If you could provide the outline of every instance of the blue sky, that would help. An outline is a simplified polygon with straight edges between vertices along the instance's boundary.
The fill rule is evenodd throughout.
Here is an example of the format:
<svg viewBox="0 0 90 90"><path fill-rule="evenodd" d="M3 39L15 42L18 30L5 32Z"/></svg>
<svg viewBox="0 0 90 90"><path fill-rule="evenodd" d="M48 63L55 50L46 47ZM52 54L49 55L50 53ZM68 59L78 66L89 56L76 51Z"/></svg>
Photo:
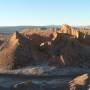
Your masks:
<svg viewBox="0 0 90 90"><path fill-rule="evenodd" d="M39 26L46 25L58 25L63 24L67 23L65 24L76 25L90 25L90 0L0 0L0 26L11 26L28 25L38 25L36 26L41 25Z"/></svg>

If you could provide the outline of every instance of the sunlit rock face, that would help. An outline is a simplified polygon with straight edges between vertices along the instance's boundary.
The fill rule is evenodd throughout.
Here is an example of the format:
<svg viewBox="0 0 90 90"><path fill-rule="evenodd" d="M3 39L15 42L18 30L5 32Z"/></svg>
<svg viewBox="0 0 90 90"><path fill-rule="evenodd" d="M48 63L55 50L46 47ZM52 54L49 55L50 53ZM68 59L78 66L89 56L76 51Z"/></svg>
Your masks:
<svg viewBox="0 0 90 90"><path fill-rule="evenodd" d="M90 89L89 84L90 86L90 79L88 74L84 74L79 76L78 76L69 82L70 86L70 90L89 90Z"/></svg>
<svg viewBox="0 0 90 90"><path fill-rule="evenodd" d="M64 24L61 28L61 32L64 33L71 35L75 38L79 38L79 31L74 29L70 26L66 24Z"/></svg>
<svg viewBox="0 0 90 90"><path fill-rule="evenodd" d="M1 49L0 54L0 67L4 69L8 69L19 68L17 67L22 66L22 63L24 66L24 62L26 65L26 62L29 63L29 61L27 61L30 56L29 51L30 53L29 49L30 51L30 47L29 40L20 34L21 33L15 32L17 33L13 33L9 39L5 44L3 48Z"/></svg>
<svg viewBox="0 0 90 90"><path fill-rule="evenodd" d="M76 29L66 24L62 25L60 32L61 33L65 33L70 35L74 38L76 38L83 44L90 45L90 30L84 29Z"/></svg>
<svg viewBox="0 0 90 90"><path fill-rule="evenodd" d="M74 28L68 25L63 25L61 29L62 30L55 31L57 30L48 30L44 31L40 30L29 30L29 28L27 32L27 30L19 33L20 32L13 33L8 40L1 49L0 52L0 67L4 69L13 69L18 68L29 65L46 64L50 65L67 66L81 66L87 65L85 66L90 66L89 64L90 60L90 47L86 44L82 44L80 40L80 32L76 30L72 29Z"/></svg>
<svg viewBox="0 0 90 90"><path fill-rule="evenodd" d="M64 24L63 26L62 24L61 31L63 33L71 34L71 26L70 26L66 24Z"/></svg>
<svg viewBox="0 0 90 90"><path fill-rule="evenodd" d="M14 62L13 57L14 52L16 48L16 45L18 41L18 39L16 39L16 35L15 32L7 42L6 41L2 48L0 48L1 49L0 52L0 68L8 69L12 68L14 63L12 62Z"/></svg>

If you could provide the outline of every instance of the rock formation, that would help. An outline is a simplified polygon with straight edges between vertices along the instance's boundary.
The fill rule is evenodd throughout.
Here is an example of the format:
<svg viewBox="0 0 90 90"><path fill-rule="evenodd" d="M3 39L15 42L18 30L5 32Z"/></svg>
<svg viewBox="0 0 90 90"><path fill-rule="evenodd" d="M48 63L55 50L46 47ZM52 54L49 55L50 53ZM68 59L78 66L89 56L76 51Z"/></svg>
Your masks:
<svg viewBox="0 0 90 90"><path fill-rule="evenodd" d="M86 44L81 43L81 39L82 41L80 34L81 36L81 31L74 30L71 26L67 25L63 25L61 29L62 30L55 31L57 30L48 31L47 29L46 31L38 30L30 31L32 30L25 31L18 33L20 32L13 33L8 40L3 46L1 49L0 54L0 68L8 69L19 68L28 65L34 65L38 64L47 63L49 65L67 66L82 66L82 67L86 65L88 68L90 65L89 66L90 60L90 46L88 46L88 44L84 43Z"/></svg>
<svg viewBox="0 0 90 90"><path fill-rule="evenodd" d="M89 78L88 74L85 74L78 76L68 83L70 83L70 90L89 90L89 86L90 82L89 83Z"/></svg>

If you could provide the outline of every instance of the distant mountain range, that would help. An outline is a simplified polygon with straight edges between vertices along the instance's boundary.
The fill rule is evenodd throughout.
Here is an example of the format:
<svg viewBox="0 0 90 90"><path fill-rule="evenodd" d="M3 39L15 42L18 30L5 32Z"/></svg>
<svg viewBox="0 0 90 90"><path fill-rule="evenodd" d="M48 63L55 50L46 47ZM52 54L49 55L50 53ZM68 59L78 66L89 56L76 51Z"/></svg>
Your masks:
<svg viewBox="0 0 90 90"><path fill-rule="evenodd" d="M26 28L30 28L32 26L4 26L6 27L3 26L1 27L0 28L0 32L5 33L9 33L17 31L19 31Z"/></svg>
<svg viewBox="0 0 90 90"><path fill-rule="evenodd" d="M11 33L16 31L20 31L24 29L31 28L60 28L62 26L58 25L49 25L47 26L1 26L0 28L0 32L3 33ZM90 29L90 26L75 26L78 28L85 28Z"/></svg>

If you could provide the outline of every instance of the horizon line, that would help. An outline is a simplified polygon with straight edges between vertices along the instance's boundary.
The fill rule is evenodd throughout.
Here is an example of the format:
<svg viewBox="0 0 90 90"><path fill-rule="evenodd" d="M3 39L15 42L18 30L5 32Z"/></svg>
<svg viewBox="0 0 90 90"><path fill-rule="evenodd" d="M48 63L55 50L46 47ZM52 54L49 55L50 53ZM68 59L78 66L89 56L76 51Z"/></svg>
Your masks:
<svg viewBox="0 0 90 90"><path fill-rule="evenodd" d="M61 26L65 24L50 24L48 25L1 25L0 27L21 27L25 26L28 27L26 26L34 27L38 27L51 26ZM66 25L75 26L90 26L89 24L85 25L74 25L68 24Z"/></svg>

